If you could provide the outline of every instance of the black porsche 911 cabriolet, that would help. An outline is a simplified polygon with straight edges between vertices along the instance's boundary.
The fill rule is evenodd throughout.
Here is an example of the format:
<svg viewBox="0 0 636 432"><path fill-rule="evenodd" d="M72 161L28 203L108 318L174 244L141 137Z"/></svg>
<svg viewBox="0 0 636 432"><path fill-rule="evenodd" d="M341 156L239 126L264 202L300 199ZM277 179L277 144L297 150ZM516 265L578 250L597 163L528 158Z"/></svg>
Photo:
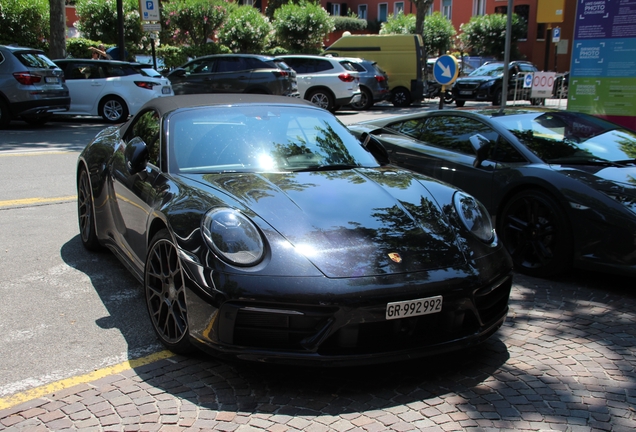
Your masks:
<svg viewBox="0 0 636 432"><path fill-rule="evenodd" d="M407 359L474 346L492 335L505 321L512 281L512 260L497 238L486 209L473 197L439 181L385 164L381 147L372 139L360 142L332 114L306 102L284 97L239 94L178 96L154 99L124 125L106 128L82 151L77 165L78 212L82 243L89 249L109 248L143 284L150 319L161 342L175 352L186 353L197 347L215 355L249 360L329 365L365 364Z"/></svg>

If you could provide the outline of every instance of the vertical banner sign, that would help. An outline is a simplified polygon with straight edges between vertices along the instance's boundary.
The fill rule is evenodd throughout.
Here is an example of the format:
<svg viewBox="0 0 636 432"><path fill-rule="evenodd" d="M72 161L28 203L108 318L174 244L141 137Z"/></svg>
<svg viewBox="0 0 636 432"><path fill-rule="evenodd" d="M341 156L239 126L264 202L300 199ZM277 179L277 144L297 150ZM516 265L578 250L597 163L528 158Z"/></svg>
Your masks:
<svg viewBox="0 0 636 432"><path fill-rule="evenodd" d="M139 0L140 7L141 21L160 21L160 7L159 0Z"/></svg>
<svg viewBox="0 0 636 432"><path fill-rule="evenodd" d="M568 109L597 115L636 130L636 0L578 0L572 58L569 81L568 102Z"/></svg>

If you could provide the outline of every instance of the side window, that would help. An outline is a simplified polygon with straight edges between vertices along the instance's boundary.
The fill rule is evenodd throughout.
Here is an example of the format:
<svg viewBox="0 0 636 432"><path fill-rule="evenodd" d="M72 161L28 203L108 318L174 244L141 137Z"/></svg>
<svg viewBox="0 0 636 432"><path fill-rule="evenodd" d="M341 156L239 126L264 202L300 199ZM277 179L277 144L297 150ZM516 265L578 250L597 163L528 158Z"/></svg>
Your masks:
<svg viewBox="0 0 636 432"><path fill-rule="evenodd" d="M422 130L425 122L417 119L412 119L388 125L388 129L392 129L398 132L414 138L420 140L422 139Z"/></svg>
<svg viewBox="0 0 636 432"><path fill-rule="evenodd" d="M159 167L160 151L160 121L158 113L152 110L146 112L139 116L128 132L125 139L126 143L136 137L140 137L145 142L148 147L149 153L149 163Z"/></svg>
<svg viewBox="0 0 636 432"><path fill-rule="evenodd" d="M470 139L473 135L478 134L487 139L493 146L498 138L498 134L491 128L487 125L476 120L462 117L442 116L433 116L427 120L420 139L432 145L452 151L469 155L476 155Z"/></svg>
<svg viewBox="0 0 636 432"><path fill-rule="evenodd" d="M334 68L330 61L324 60L316 60L314 66L314 67L315 72L318 72L330 70Z"/></svg>
<svg viewBox="0 0 636 432"><path fill-rule="evenodd" d="M285 61L291 68L295 70L297 74L302 74L307 73L309 72L308 68L304 59L290 58L286 58Z"/></svg>
<svg viewBox="0 0 636 432"><path fill-rule="evenodd" d="M191 63L184 68L187 73L212 73L214 70L214 60L202 60L195 62Z"/></svg>
<svg viewBox="0 0 636 432"><path fill-rule="evenodd" d="M218 60L217 65L217 72L221 73L222 72L234 72L244 70L247 68L242 58L226 57L228 58L223 58Z"/></svg>

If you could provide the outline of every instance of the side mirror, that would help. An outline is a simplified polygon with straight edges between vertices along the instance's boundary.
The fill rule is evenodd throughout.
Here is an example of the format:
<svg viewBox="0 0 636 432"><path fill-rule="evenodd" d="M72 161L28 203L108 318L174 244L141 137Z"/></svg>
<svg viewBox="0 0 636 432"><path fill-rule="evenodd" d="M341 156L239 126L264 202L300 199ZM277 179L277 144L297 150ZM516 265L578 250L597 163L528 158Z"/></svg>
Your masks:
<svg viewBox="0 0 636 432"><path fill-rule="evenodd" d="M372 135L368 133L364 133L361 137L362 142L362 146L373 155L376 160L382 165L386 165L390 163L389 156L387 151L378 139Z"/></svg>
<svg viewBox="0 0 636 432"><path fill-rule="evenodd" d="M470 137L469 140L477 156L474 163L474 167L479 167L484 160L487 159L487 155L489 154L491 147L491 141L487 139L487 138L480 134L475 134Z"/></svg>
<svg viewBox="0 0 636 432"><path fill-rule="evenodd" d="M124 153L126 166L130 174L133 175L142 171L145 170L149 160L149 152L146 143L139 137L135 137L127 144Z"/></svg>

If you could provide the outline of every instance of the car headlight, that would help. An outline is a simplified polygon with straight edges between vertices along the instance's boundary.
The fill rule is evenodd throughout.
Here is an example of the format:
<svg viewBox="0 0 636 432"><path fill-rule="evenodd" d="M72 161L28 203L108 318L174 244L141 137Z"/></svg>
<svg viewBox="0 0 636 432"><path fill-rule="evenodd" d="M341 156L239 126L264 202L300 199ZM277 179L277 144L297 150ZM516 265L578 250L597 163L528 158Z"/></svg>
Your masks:
<svg viewBox="0 0 636 432"><path fill-rule="evenodd" d="M495 82L495 80L490 80L485 82L480 85L481 88L487 88L492 86Z"/></svg>
<svg viewBox="0 0 636 432"><path fill-rule="evenodd" d="M260 232L249 219L237 210L228 208L216 208L207 212L203 219L202 233L207 243L215 253L228 263L239 266L251 266L260 262L264 254L264 242Z"/></svg>
<svg viewBox="0 0 636 432"><path fill-rule="evenodd" d="M454 195L453 200L454 206L459 218L465 227L475 236L482 241L488 243L492 241L494 237L494 233L491 219L485 207L473 197L465 193L457 191Z"/></svg>

